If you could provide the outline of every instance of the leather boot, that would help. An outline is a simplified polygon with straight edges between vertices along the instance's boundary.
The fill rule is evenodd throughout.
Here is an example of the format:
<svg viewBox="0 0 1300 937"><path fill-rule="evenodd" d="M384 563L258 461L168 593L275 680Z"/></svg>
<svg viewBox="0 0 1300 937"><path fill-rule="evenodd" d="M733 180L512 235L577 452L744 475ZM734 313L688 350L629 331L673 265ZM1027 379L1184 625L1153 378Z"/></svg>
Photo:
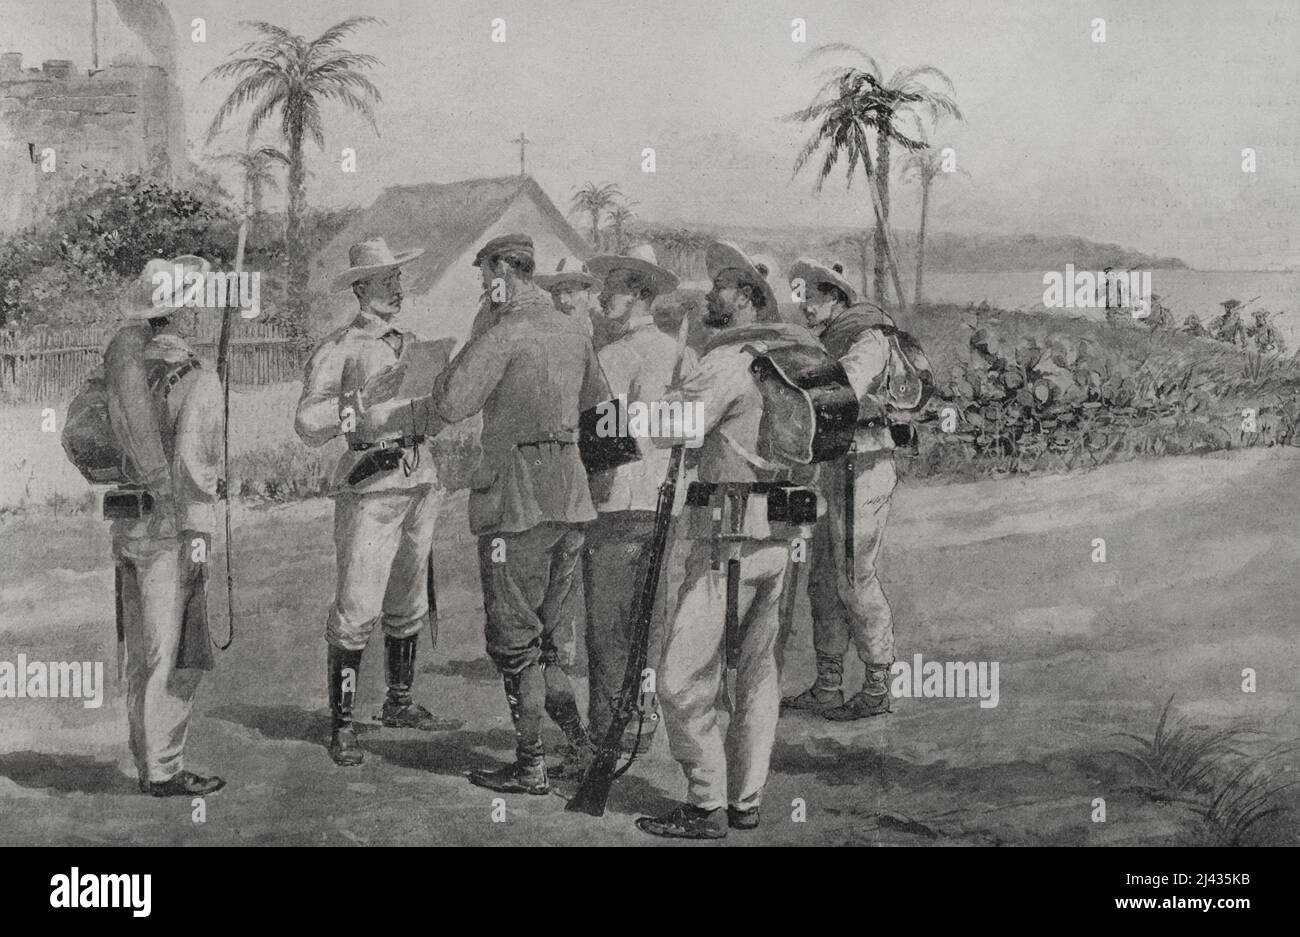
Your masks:
<svg viewBox="0 0 1300 937"><path fill-rule="evenodd" d="M817 654L817 677L813 686L799 694L783 698L781 704L781 711L807 711L823 714L828 709L844 706L844 696L840 688L843 670L842 659L837 656Z"/></svg>
<svg viewBox="0 0 1300 937"><path fill-rule="evenodd" d="M561 763L550 771L551 776L557 778L581 778L596 754L595 746L582 720L568 675L555 663L542 663L543 675L546 686L546 712L562 730L566 738L566 744L561 750Z"/></svg>
<svg viewBox="0 0 1300 937"><path fill-rule="evenodd" d="M504 674L503 681L516 735L516 759L514 763L492 770L483 769L470 772L469 779L475 785L500 792L545 795L551 791L546 768L541 730L541 716L545 706L545 685L540 666L532 665L519 674Z"/></svg>
<svg viewBox="0 0 1300 937"><path fill-rule="evenodd" d="M424 707L414 702L411 692L414 680L418 641L418 634L403 638L396 638L385 635L386 672L388 691L381 713L381 721L384 726L395 728L411 728L427 731L447 731L459 729L463 724L460 720L439 719Z"/></svg>
<svg viewBox="0 0 1300 937"><path fill-rule="evenodd" d="M364 753L360 746L353 720L353 711L356 695L356 687L362 655L362 651L350 651L328 645L328 688L332 727L332 732L329 752L335 764L344 767L361 765L364 761Z"/></svg>
<svg viewBox="0 0 1300 937"><path fill-rule="evenodd" d="M889 677L892 664L875 664L867 663L864 687L843 705L835 708L825 710L822 714L824 718L833 721L850 721L891 712L891 695L889 691Z"/></svg>

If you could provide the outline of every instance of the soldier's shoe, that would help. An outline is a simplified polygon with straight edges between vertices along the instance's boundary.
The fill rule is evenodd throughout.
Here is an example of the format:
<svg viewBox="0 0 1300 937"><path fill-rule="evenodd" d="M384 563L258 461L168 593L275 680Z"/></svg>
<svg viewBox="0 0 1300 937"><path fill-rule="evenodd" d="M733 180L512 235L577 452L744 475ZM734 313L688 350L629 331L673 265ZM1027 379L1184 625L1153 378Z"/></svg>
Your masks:
<svg viewBox="0 0 1300 937"><path fill-rule="evenodd" d="M147 793L155 797L186 796L204 796L218 791L224 787L226 782L218 776L204 777L188 771L181 771L170 779L160 782L146 782Z"/></svg>
<svg viewBox="0 0 1300 937"><path fill-rule="evenodd" d="M636 820L636 826L642 831L659 837L701 840L708 840L726 838L727 828L721 821L722 808L710 810L689 804L681 804L662 817L641 817Z"/></svg>
<svg viewBox="0 0 1300 937"><path fill-rule="evenodd" d="M388 698L382 706L380 721L383 726L393 728L410 728L425 731L454 731L462 728L463 724L461 720L436 717L426 708L419 704L412 702L403 703Z"/></svg>
<svg viewBox="0 0 1300 937"><path fill-rule="evenodd" d="M355 727L350 721L345 723L337 724L333 727L329 750L330 756L337 766L346 767L361 766L364 762L364 751L360 746Z"/></svg>
<svg viewBox="0 0 1300 937"><path fill-rule="evenodd" d="M861 691L848 700L844 705L825 710L820 714L826 719L832 721L852 721L890 712L891 696L888 692L877 694L871 694Z"/></svg>
<svg viewBox="0 0 1300 937"><path fill-rule="evenodd" d="M547 795L551 790L544 760L534 765L515 762L495 770L478 770L470 772L469 779L472 784L503 793L521 793L535 795Z"/></svg>
<svg viewBox="0 0 1300 937"><path fill-rule="evenodd" d="M549 771L550 777L560 779L574 779L583 777L596 755L596 748L590 738L579 742L566 744L560 748L561 762Z"/></svg>
<svg viewBox="0 0 1300 937"><path fill-rule="evenodd" d="M815 685L799 694L782 698L780 708L782 712L797 711L805 711L817 713L822 713L829 709L843 706L845 701L842 690L838 689L830 690Z"/></svg>
<svg viewBox="0 0 1300 937"><path fill-rule="evenodd" d="M758 806L747 809L740 808L733 805L728 805L727 810L728 826L733 829L744 830L753 830L759 826L760 818L760 811Z"/></svg>

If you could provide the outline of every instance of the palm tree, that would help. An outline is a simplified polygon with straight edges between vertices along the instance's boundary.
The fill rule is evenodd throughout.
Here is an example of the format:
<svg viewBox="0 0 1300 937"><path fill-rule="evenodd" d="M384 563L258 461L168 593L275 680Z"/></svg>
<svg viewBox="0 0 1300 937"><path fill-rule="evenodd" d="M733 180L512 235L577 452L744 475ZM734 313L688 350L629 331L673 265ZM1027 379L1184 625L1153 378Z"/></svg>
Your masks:
<svg viewBox="0 0 1300 937"><path fill-rule="evenodd" d="M850 158L849 183L857 160L862 159L870 188L874 188L873 199L876 217L874 282L876 299L883 302L886 261L891 251L888 228L891 144L896 143L911 151L924 147L922 113L934 124L945 114L961 120L961 113L950 94L929 88L922 79L933 76L952 90L952 81L940 70L930 65L899 69L885 82L881 68L871 55L847 43L828 43L814 49L805 56L805 61L832 53L848 52L864 60L868 68L842 67L827 72L829 77L811 106L790 117L803 121L823 120L822 126L801 152L796 164L796 172L823 144L831 143L833 150L845 149ZM876 166L872 168L866 140L869 131L876 136ZM835 161L831 159L819 182L824 181ZM904 132L903 126L916 127L911 133ZM857 130L849 132L848 124L857 124ZM859 134L862 140L849 141Z"/></svg>
<svg viewBox="0 0 1300 937"><path fill-rule="evenodd" d="M238 166L241 172L243 189L243 203L255 219L262 214L263 195L266 190L279 190L278 182L272 170L273 164L290 165L290 158L276 147L264 146L250 151L228 151L215 155L214 160L232 163Z"/></svg>
<svg viewBox="0 0 1300 937"><path fill-rule="evenodd" d="M381 64L377 57L340 48L338 43L364 25L385 22L372 16L353 16L333 26L312 41L278 26L257 20L241 23L261 36L236 50L233 58L213 69L205 78L234 78L238 81L213 118L206 135L209 143L217 136L226 120L247 104L253 107L247 130L250 140L267 120L279 113L280 128L288 146L288 211L286 237L289 269L288 302L291 315L300 322L306 313L305 298L309 274L304 232L306 196L303 146L308 137L319 147L325 146L321 107L326 101L336 101L361 114L378 136L372 105L382 100L379 90L362 72Z"/></svg>
<svg viewBox="0 0 1300 937"><path fill-rule="evenodd" d="M592 244L594 249L599 250L601 246L600 229L600 219L602 214L619 203L623 196L617 184L606 184L599 187L591 181L579 188L575 187L575 193L571 200L570 212L575 215L586 214L590 216Z"/></svg>
<svg viewBox="0 0 1300 937"><path fill-rule="evenodd" d="M922 291L925 243L930 190L936 179L950 174L943 172L943 147L935 146L907 153L900 165L899 177L901 182L918 181L921 187L921 209L918 235L916 273L913 303L918 306L922 301ZM959 173L969 176L967 170L959 169Z"/></svg>
<svg viewBox="0 0 1300 937"><path fill-rule="evenodd" d="M610 209L608 214L613 232L614 249L616 253L621 254L626 250L625 231L627 223L636 215L631 206L637 203L633 202L618 204Z"/></svg>

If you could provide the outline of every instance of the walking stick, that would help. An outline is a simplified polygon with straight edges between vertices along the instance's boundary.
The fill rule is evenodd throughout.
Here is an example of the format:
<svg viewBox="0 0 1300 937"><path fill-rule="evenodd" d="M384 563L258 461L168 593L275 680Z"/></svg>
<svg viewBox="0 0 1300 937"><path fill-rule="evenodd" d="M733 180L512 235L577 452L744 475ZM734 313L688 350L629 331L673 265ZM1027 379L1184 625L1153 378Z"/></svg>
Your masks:
<svg viewBox="0 0 1300 937"><path fill-rule="evenodd" d="M236 618L234 592L232 527L233 498L230 488L229 464L230 440L229 426L230 408L230 351L233 328L232 319L238 315L238 304L234 309L224 308L218 348L218 375L223 394L223 438L222 477L226 486L225 527L226 580L229 630L225 644L212 643L221 650L227 650L233 642L236 628ZM237 247L234 268L237 283L243 267L248 227L248 211L245 205L245 212L238 231Z"/></svg>

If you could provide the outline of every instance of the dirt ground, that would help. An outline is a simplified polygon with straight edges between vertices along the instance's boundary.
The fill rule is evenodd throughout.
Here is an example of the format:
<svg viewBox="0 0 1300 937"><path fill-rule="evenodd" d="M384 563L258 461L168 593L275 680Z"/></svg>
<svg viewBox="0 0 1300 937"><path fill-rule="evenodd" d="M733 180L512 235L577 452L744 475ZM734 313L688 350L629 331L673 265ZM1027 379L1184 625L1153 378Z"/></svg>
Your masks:
<svg viewBox="0 0 1300 937"><path fill-rule="evenodd" d="M895 496L881 572L896 615L899 659L999 662L1000 705L986 710L973 699L899 699L891 715L843 725L803 715L782 718L759 831L731 834L723 844L1150 844L1196 842L1198 819L1187 807L1152 802L1129 788L1143 780L1117 752L1116 731L1151 734L1166 699L1190 722L1258 728L1257 748L1294 738L1300 710L1300 591L1295 501L1300 485L1300 452L1271 450L1121 464L1083 474L955 485L904 483ZM467 769L508 757L513 742L500 682L483 652L481 603L462 494L447 499L437 544L442 628L436 651L424 643L416 696L433 710L465 720L462 731L434 734L373 728L363 736L369 759L361 769L335 769L325 753L323 616L333 591L329 501L236 510L241 632L201 687L188 747L189 765L225 775L230 786L207 801L205 823L194 822L190 802L140 796L127 750L122 684L113 683L112 569L106 523L87 516L9 518L0 529L0 659L105 660L111 695L97 711L73 701L0 700L0 844L658 844L634 828L634 816L666 807L685 787L663 737L618 785L602 820L564 812L565 787L550 797L508 797L504 821L493 820L492 794L465 781ZM782 681L787 693L807 685L813 666L806 603L802 602ZM1289 809L1251 831L1251 843L1300 843L1295 788L1282 799ZM379 634L363 664L360 710L376 713L384 692ZM1257 693L1242 692L1242 669L1257 671ZM1092 562L1094 537L1106 540L1106 563ZM225 598L214 587L212 606L220 629ZM1106 801L1106 821L1093 822L1098 797ZM847 675L851 690L861 679L857 665Z"/></svg>

